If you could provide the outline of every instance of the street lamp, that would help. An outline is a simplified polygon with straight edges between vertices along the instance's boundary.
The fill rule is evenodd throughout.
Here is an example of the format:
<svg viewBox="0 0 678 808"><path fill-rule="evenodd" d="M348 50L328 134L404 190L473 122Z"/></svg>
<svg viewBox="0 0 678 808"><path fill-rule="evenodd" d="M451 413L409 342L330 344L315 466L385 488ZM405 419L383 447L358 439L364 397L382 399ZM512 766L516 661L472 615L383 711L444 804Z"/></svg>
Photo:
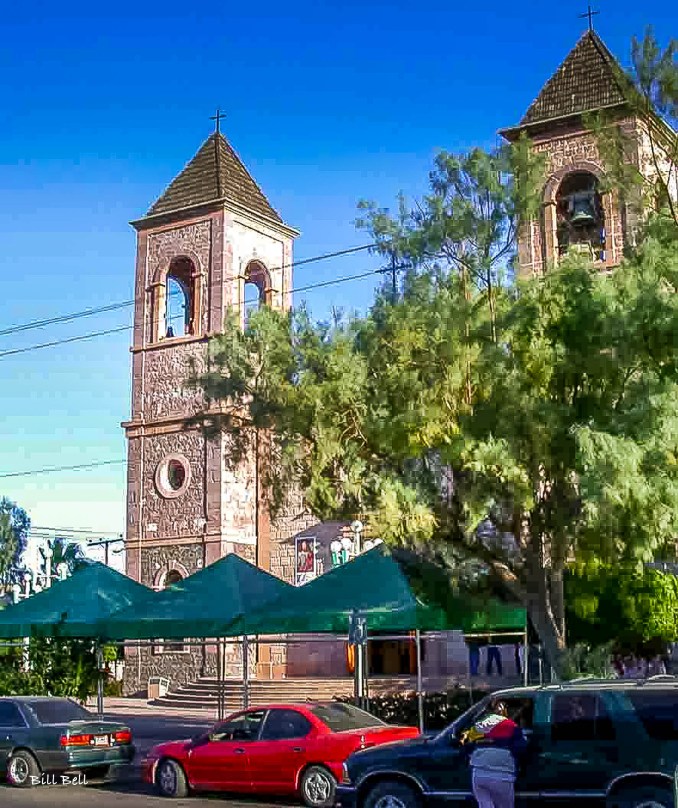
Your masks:
<svg viewBox="0 0 678 808"><path fill-rule="evenodd" d="M44 549L45 567L45 588L49 588L51 585L52 570L51 569L52 559L54 554L52 549L49 545Z"/></svg>
<svg viewBox="0 0 678 808"><path fill-rule="evenodd" d="M361 535L364 528L363 523L359 520L354 520L351 525L351 530L353 531L355 538L355 556L359 555L361 552Z"/></svg>

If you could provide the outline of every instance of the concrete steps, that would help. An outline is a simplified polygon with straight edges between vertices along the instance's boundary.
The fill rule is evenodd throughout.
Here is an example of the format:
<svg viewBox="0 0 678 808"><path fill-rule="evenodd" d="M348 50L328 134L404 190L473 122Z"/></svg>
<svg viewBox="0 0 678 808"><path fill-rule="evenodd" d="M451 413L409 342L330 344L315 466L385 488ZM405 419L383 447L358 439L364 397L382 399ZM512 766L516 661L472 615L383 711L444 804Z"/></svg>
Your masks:
<svg viewBox="0 0 678 808"><path fill-rule="evenodd" d="M249 705L255 705L282 702L331 700L335 696L347 696L353 694L353 680L350 676L340 678L301 678L274 680L250 680L248 685ZM202 678L193 682L177 686L169 691L166 695L153 701L153 705L175 709L179 708L194 710L216 710L219 702L219 681L215 678ZM370 695L414 689L416 685L414 677L386 677L371 679L369 685ZM234 711L241 709L243 702L243 680L228 679L224 681L222 690L226 711Z"/></svg>

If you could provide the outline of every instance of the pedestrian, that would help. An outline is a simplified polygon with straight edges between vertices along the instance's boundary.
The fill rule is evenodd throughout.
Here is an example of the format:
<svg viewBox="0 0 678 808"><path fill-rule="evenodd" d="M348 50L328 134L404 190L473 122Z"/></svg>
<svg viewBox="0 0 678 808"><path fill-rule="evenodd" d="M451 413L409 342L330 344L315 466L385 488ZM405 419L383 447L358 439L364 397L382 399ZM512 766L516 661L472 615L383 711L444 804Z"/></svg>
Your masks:
<svg viewBox="0 0 678 808"><path fill-rule="evenodd" d="M479 672L480 660L480 647L478 643L472 640L468 642L469 662L470 677L477 677Z"/></svg>
<svg viewBox="0 0 678 808"><path fill-rule="evenodd" d="M519 643L515 643L514 650L514 656L516 671L517 676L521 676L523 672L524 660L523 658L524 654L524 648L523 643L517 642Z"/></svg>
<svg viewBox="0 0 678 808"><path fill-rule="evenodd" d="M470 753L469 761L472 771L472 789L479 808L514 808L515 798L515 783L519 760L527 745L525 737L520 727L508 714L506 702L498 701L492 704L489 712L462 736L462 741L467 747Z"/></svg>
<svg viewBox="0 0 678 808"><path fill-rule="evenodd" d="M487 648L487 666L486 668L488 677L492 675L493 662L495 662L497 673L501 677L503 673L503 668L501 654L499 647L494 643L490 637L490 642Z"/></svg>

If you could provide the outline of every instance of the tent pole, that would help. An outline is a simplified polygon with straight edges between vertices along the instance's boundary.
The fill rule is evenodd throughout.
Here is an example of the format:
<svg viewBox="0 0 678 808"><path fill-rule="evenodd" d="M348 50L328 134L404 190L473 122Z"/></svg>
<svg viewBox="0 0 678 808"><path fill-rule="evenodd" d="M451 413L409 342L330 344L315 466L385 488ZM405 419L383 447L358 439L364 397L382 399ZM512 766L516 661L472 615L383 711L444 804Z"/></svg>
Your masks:
<svg viewBox="0 0 678 808"><path fill-rule="evenodd" d="M218 693L217 706L217 720L221 721L224 717L224 709L223 674L224 642L223 638L219 638L217 644L217 689Z"/></svg>
<svg viewBox="0 0 678 808"><path fill-rule="evenodd" d="M104 717L104 693L103 670L103 651L101 645L97 642L96 649L96 661L98 673L97 684L97 713L100 720Z"/></svg>
<svg viewBox="0 0 678 808"><path fill-rule="evenodd" d="M423 683L422 668L421 664L422 660L421 653L421 634L419 629L415 629L417 677L417 696L418 706L419 728L421 734L424 734L424 715L423 692Z"/></svg>
<svg viewBox="0 0 678 808"><path fill-rule="evenodd" d="M528 686L529 682L528 672L529 654L528 634L527 617L526 621L524 637L523 670L523 680L524 686Z"/></svg>
<svg viewBox="0 0 678 808"><path fill-rule="evenodd" d="M248 636L244 635L242 639L242 650L243 672L243 708L247 708L249 705L249 649Z"/></svg>

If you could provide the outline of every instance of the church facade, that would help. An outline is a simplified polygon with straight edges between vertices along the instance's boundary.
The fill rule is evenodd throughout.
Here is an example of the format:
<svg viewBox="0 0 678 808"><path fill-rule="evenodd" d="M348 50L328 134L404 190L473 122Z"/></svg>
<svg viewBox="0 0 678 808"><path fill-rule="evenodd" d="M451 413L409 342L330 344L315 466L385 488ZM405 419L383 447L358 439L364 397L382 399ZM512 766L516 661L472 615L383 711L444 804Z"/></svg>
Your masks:
<svg viewBox="0 0 678 808"><path fill-rule="evenodd" d="M205 406L201 393L187 383L192 368L204 369L209 338L221 331L227 311L235 311L244 323L250 303L286 309L291 305L293 243L299 232L283 222L223 135L216 131L142 218L132 223L137 233L134 330L132 348L132 413L124 425L128 447L126 573L149 587L162 588L233 552L293 583L299 583L296 566L299 538L326 546L341 539L341 527L319 526L305 510L301 497L289 503L285 515L273 520L266 510L259 471L264 458L252 455L234 471L225 465L229 437L208 438L188 421ZM585 33L516 126L501 132L508 141L527 133L535 150L545 155L548 175L540 218L528 224L518 238L519 268L522 275L541 274L567 250L575 249L591 257L604 270L617 266L637 224L637 212L604 189L605 166L594 135L585 128L585 114L601 110L612 113L636 146L630 158L649 174L647 124L630 113L620 67L595 32ZM126 691L142 690L149 676L162 673L175 682L215 673L215 649L173 645L127 650ZM292 660L284 646L259 646L252 662L252 675L263 677L348 674L344 645L329 643L320 658L300 642ZM426 659L427 675L443 675L464 666L464 645L457 636ZM227 647L227 674L239 677L243 673L236 644ZM394 652L394 672L413 672L408 653Z"/></svg>

